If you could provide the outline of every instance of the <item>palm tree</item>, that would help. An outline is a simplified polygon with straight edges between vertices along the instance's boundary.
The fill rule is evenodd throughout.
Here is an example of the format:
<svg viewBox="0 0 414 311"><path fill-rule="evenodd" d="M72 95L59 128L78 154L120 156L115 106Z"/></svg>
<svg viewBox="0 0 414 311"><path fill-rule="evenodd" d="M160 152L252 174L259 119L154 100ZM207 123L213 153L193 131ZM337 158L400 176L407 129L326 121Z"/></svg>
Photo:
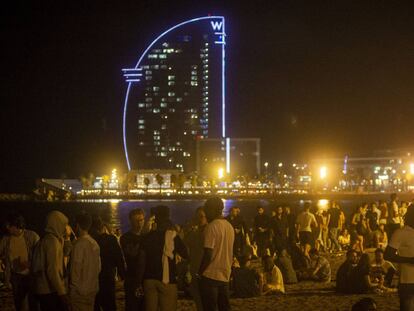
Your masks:
<svg viewBox="0 0 414 311"><path fill-rule="evenodd" d="M159 174L155 174L157 175L155 177L157 182L159 186L160 193L161 195L162 184L163 186L164 181L164 177Z"/></svg>
<svg viewBox="0 0 414 311"><path fill-rule="evenodd" d="M147 177L144 178L144 183L146 187L146 195L148 192L148 188L150 184L150 179Z"/></svg>

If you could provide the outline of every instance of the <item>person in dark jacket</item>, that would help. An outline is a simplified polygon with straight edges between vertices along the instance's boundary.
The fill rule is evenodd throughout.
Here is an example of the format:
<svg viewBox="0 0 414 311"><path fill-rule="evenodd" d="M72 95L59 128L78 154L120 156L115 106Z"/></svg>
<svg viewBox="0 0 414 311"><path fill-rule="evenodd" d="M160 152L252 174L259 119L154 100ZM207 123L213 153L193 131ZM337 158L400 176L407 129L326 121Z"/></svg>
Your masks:
<svg viewBox="0 0 414 311"><path fill-rule="evenodd" d="M336 291L340 293L350 293L351 291L350 286L350 277L352 273L353 274L352 270L356 268L358 261L358 256L356 251L352 249L347 252L346 257L346 261L341 264L337 271L336 278Z"/></svg>
<svg viewBox="0 0 414 311"><path fill-rule="evenodd" d="M254 219L254 239L257 245L257 252L259 257L265 256L267 248L270 248L270 229L269 231L270 217L264 213L264 209L262 206L258 206L257 209L258 213Z"/></svg>
<svg viewBox="0 0 414 311"><path fill-rule="evenodd" d="M176 310L177 304L177 285L176 264L175 260L177 254L184 259L188 259L187 249L179 236L175 230L170 220L170 212L168 206L158 206L155 210L155 217L156 229L148 233L143 240L142 249L142 253L145 265L143 280L145 301L145 310L150 311L167 311L172 311Z"/></svg>
<svg viewBox="0 0 414 311"><path fill-rule="evenodd" d="M96 296L95 303L95 311L112 311L116 310L115 285L115 278L117 273L121 280L124 280L125 276L125 267L124 260L120 245L119 245L116 237L108 232L105 225L100 217L94 217L92 231L93 233L92 237L96 240L100 248L101 266L101 271L99 275L99 291Z"/></svg>
<svg viewBox="0 0 414 311"><path fill-rule="evenodd" d="M125 310L130 311L143 310L143 297L142 280L143 268L142 256L140 256L142 240L144 235L145 215L142 209L136 208L129 213L130 230L121 236L120 242L126 263L126 274L124 283L125 293Z"/></svg>

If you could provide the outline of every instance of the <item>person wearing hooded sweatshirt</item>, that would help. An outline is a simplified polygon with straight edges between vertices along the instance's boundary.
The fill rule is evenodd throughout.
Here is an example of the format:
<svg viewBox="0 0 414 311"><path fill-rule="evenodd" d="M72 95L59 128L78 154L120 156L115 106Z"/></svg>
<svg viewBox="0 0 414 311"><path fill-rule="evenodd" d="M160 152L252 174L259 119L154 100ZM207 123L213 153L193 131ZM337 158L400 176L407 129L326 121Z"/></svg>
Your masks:
<svg viewBox="0 0 414 311"><path fill-rule="evenodd" d="M52 211L47 215L45 233L38 243L34 251L32 262L32 269L34 276L35 292L39 301L41 311L70 310L70 302L68 297L64 279L63 239L68 223L68 218L62 213L58 211Z"/></svg>

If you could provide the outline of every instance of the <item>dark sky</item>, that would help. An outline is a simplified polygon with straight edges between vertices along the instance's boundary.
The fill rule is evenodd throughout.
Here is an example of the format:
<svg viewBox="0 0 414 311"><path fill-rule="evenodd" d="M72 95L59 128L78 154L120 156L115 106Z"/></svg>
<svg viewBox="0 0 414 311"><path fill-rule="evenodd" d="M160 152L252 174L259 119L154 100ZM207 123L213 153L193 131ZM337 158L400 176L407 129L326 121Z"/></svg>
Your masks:
<svg viewBox="0 0 414 311"><path fill-rule="evenodd" d="M2 159L0 191L28 189L37 177L77 177L88 172L105 173L113 167L126 168L122 146L122 111L126 85L122 78L121 68L133 66L142 52L157 34L180 21L209 14L226 15L227 32L229 132L234 137L261 137L263 160L271 161L308 159L314 157L370 154L373 150L414 146L414 22L412 1L250 1L246 4L204 5L181 1L153 1L115 2L103 5L103 1L35 1L3 9L1 33L2 68L1 83L1 115Z"/></svg>

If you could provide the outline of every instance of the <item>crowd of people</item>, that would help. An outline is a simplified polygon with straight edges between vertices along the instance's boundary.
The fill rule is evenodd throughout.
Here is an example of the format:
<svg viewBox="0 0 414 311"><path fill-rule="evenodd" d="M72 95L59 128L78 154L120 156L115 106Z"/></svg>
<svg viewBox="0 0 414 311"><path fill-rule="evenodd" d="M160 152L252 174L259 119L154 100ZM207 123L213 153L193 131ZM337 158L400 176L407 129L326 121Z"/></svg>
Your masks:
<svg viewBox="0 0 414 311"><path fill-rule="evenodd" d="M264 207L259 206L251 227L243 218L237 206L231 207L228 217L223 217L223 201L217 197L209 199L195 211L194 219L181 226L171 223L169 207L159 205L152 208L149 216L140 208L132 210L129 215L130 230L119 236L99 216L83 213L76 216L70 227L68 217L58 211L48 213L43 237L25 227L23 216L12 214L6 221L7 234L0 242L0 257L5 267L6 282L12 289L16 310L116 310L116 280L123 280L126 310L176 310L179 290L194 300L197 310L230 310L229 296L244 298L266 295L282 295L286 292L285 284L293 284L304 280L329 284L334 277L337 292L345 294L378 293L399 291L401 310L414 310L414 205L397 201L396 195L392 195L389 203L383 202L360 205L352 216L347 218L338 203L333 201L327 210L315 209L307 201L297 215L288 205L271 206L271 215L266 214ZM346 253L346 259L333 276L329 258Z"/></svg>

